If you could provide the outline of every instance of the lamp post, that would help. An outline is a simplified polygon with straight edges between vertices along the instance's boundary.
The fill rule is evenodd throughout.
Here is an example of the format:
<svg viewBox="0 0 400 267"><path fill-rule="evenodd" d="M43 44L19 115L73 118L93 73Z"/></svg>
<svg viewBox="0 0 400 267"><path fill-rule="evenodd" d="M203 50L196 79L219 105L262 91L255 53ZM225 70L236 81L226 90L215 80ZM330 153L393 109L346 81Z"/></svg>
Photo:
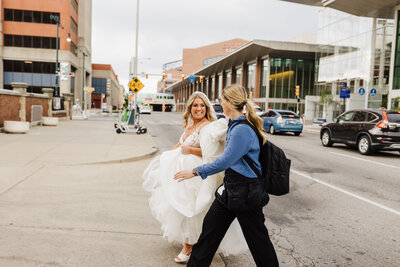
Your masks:
<svg viewBox="0 0 400 267"><path fill-rule="evenodd" d="M60 21L58 16L54 15L50 15L50 20L54 20L56 22L57 28L56 46L56 84L54 94L55 97L59 97L59 64L58 59L59 41L59 31Z"/></svg>
<svg viewBox="0 0 400 267"><path fill-rule="evenodd" d="M83 70L82 73L82 105L83 117L86 118L86 100L85 83L85 57L89 56L83 51L81 51L82 53L83 62L82 69Z"/></svg>

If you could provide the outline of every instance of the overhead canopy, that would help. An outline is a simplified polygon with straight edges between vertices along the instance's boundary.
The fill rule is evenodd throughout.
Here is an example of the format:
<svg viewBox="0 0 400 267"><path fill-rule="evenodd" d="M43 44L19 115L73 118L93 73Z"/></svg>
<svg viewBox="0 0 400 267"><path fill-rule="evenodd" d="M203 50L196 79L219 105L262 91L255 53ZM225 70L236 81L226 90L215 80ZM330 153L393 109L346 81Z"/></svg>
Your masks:
<svg viewBox="0 0 400 267"><path fill-rule="evenodd" d="M239 66L244 62L252 61L259 57L262 57L268 55L274 58L292 58L311 59L315 59L316 54L319 50L320 46L315 44L311 44L290 42L270 41L258 40L254 40L246 44L212 64L201 69L194 73L194 75L201 76L210 76L232 68L233 67ZM183 81L178 81L165 89L173 91L173 90L190 83L190 79L186 77Z"/></svg>
<svg viewBox="0 0 400 267"><path fill-rule="evenodd" d="M400 0L282 0L284 1L309 5L315 6L328 7L342 11L351 14L358 16L369 17L381 18L392 19L394 18L394 9L396 5L400 4Z"/></svg>

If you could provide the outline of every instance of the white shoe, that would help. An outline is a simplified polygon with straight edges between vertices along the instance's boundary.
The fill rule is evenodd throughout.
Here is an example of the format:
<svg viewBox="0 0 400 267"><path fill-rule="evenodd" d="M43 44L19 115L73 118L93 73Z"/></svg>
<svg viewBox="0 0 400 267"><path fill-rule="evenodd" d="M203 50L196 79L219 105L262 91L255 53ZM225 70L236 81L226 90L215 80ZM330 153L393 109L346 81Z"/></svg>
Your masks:
<svg viewBox="0 0 400 267"><path fill-rule="evenodd" d="M180 254L179 252L179 255L175 257L175 262L180 263L185 263L189 260L190 256L190 254L188 255L186 255L181 252Z"/></svg>

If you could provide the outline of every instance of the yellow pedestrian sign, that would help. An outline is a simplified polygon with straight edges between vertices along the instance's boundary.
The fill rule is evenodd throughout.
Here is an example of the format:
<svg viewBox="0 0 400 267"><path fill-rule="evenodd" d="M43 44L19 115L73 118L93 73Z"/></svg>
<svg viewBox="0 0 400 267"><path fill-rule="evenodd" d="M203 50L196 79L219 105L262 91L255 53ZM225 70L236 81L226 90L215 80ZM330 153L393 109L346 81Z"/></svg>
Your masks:
<svg viewBox="0 0 400 267"><path fill-rule="evenodd" d="M137 93L144 87L143 83L136 77L134 77L128 84L128 86L132 92L133 91L136 94Z"/></svg>

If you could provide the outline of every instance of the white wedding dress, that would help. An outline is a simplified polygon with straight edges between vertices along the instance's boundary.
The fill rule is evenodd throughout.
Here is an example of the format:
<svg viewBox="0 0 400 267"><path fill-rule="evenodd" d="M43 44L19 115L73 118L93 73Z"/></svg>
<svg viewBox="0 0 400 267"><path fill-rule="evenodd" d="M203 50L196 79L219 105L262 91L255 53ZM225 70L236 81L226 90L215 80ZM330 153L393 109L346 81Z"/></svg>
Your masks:
<svg viewBox="0 0 400 267"><path fill-rule="evenodd" d="M153 215L162 225L163 236L167 238L169 242L177 241L175 242L194 244L196 243L201 232L203 219L215 197L214 194L216 188L222 183L224 172L209 176L204 181L199 176L180 182L173 179L175 173L181 170L190 170L203 164L211 162L217 158L223 153L227 126L227 122L224 118L210 123L202 128L200 132L196 130L183 141L184 132L180 139L180 144L195 147L200 147L202 150L202 158L191 154L185 155L181 153L181 148L164 152L160 155L155 157L149 164L143 174L143 187L146 191L151 192L151 196L149 200L149 205ZM236 254L240 253L248 249L237 219L231 225L218 250L225 255Z"/></svg>

